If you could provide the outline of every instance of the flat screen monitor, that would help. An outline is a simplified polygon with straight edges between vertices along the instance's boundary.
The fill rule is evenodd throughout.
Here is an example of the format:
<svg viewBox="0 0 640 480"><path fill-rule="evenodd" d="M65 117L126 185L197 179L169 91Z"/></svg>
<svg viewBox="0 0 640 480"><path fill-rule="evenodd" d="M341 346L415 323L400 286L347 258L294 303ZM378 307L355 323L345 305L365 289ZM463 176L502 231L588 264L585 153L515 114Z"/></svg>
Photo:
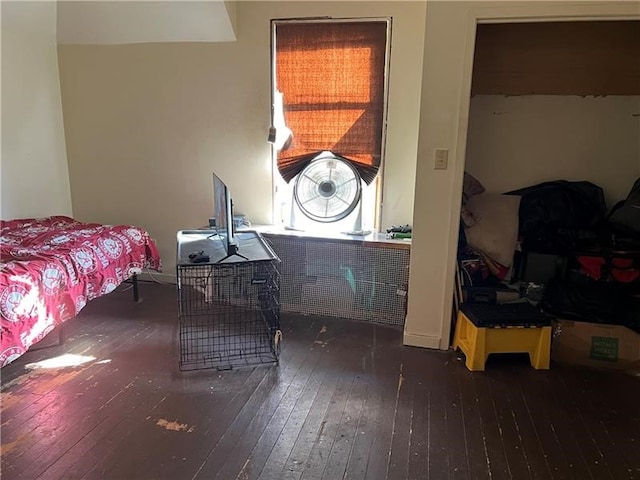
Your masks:
<svg viewBox="0 0 640 480"><path fill-rule="evenodd" d="M234 255L237 251L237 242L234 236L233 207L231 195L230 191L226 184L213 172L214 209L214 216L216 223L216 229L218 234L224 242L225 248L227 255Z"/></svg>

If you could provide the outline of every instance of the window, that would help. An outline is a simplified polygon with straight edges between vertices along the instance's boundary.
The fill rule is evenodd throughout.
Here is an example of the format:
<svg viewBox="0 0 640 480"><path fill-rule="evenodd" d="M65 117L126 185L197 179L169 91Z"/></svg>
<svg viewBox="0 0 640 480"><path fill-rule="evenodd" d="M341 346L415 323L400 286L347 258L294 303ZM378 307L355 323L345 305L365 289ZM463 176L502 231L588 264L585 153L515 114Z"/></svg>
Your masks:
<svg viewBox="0 0 640 480"><path fill-rule="evenodd" d="M386 110L386 75L388 60L388 35L391 20L273 21L273 128L270 138L274 144L275 164L285 183L289 183L310 161L324 151L329 151L352 162L366 184L373 184L374 190L373 199L370 203L371 217L375 216L378 179L377 174L381 166L384 147L384 125ZM277 188L284 198L276 204L276 216L286 223L286 212L277 212L278 206L287 204L286 188Z"/></svg>

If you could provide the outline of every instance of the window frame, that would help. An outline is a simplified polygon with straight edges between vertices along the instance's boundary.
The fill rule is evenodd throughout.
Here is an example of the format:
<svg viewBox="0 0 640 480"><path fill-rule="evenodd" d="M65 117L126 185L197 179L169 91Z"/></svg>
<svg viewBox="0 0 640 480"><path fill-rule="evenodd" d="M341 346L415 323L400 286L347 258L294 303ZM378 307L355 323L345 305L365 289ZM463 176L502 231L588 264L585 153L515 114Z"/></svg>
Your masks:
<svg viewBox="0 0 640 480"><path fill-rule="evenodd" d="M298 24L311 23L315 24L322 23L345 23L384 22L386 26L385 56L383 78L383 98L381 140L379 173L370 187L375 188L375 199L373 207L373 230L379 230L383 206L383 196L384 174L386 166L386 152L390 65L390 59L392 40L392 17L347 17L335 18L327 16L321 17L287 18L271 19L270 24L270 103L271 107L270 120L270 125L274 126L276 82L276 29L278 25L294 23ZM279 185L284 182L278 170L277 161L277 151L272 144L271 149L272 186L273 209L272 216L274 223L280 224L280 216L279 212L280 204L277 200L279 196Z"/></svg>

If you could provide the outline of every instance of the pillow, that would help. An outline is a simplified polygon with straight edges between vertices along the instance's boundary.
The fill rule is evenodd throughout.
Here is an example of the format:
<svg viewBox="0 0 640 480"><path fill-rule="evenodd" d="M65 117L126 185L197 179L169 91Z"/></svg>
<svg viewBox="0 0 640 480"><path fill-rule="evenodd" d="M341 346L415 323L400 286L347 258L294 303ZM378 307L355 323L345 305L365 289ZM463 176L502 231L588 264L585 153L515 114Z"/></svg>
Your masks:
<svg viewBox="0 0 640 480"><path fill-rule="evenodd" d="M463 190L461 212L461 218L465 227L469 227L474 226L477 220L471 211L466 206L467 202L472 196L484 193L485 189L483 185L474 177L472 175L465 171L463 181Z"/></svg>
<svg viewBox="0 0 640 480"><path fill-rule="evenodd" d="M465 203L464 202L461 208L461 218L465 227L470 227L474 226L477 222L478 220L474 215L467 207Z"/></svg>
<svg viewBox="0 0 640 480"><path fill-rule="evenodd" d="M484 193L485 192L485 188L480 181L479 181L465 170L463 180L463 206L472 196Z"/></svg>
<svg viewBox="0 0 640 480"><path fill-rule="evenodd" d="M487 194L473 195L466 204L466 208L472 215L475 220L474 226L465 228L467 243L470 247L506 267L511 266L518 236L519 209L520 197L515 195Z"/></svg>

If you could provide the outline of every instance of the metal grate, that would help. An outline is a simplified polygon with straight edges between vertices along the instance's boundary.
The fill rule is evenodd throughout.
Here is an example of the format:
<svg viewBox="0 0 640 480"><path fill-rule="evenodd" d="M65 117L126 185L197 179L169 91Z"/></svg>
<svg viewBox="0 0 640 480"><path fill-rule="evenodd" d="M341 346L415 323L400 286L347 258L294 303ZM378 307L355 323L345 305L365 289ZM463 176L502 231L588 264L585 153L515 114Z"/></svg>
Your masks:
<svg viewBox="0 0 640 480"><path fill-rule="evenodd" d="M405 325L410 249L356 241L337 241L329 239L302 238L268 234L263 235L281 260L282 285L280 295L282 311L313 315L323 315L386 324Z"/></svg>
<svg viewBox="0 0 640 480"><path fill-rule="evenodd" d="M210 368L229 369L240 366L264 363L274 363L278 361L280 341L279 319L280 311L279 299L280 277L275 261L262 261L228 264L178 265L178 293L180 356L179 365L181 370L190 370Z"/></svg>

